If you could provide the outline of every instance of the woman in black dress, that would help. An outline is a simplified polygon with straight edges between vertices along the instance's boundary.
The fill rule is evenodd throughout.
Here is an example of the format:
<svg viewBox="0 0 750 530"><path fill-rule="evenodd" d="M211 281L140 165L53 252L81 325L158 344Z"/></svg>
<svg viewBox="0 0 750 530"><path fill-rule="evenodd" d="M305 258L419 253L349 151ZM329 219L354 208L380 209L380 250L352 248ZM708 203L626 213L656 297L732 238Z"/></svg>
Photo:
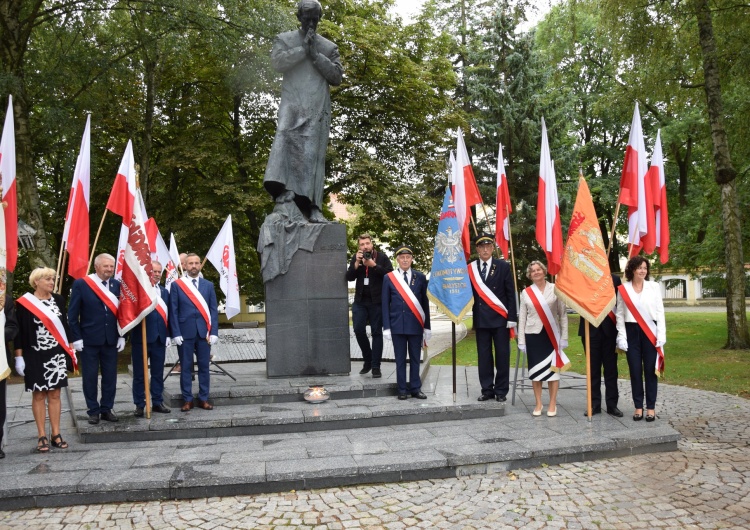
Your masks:
<svg viewBox="0 0 750 530"><path fill-rule="evenodd" d="M16 302L16 315L19 327L19 332L14 342L16 371L24 377L26 390L32 392L32 409L38 432L37 452L47 453L51 449L46 434L45 420L48 412L50 418L52 446L59 449L68 449L68 444L62 438L60 432L61 404L60 389L68 386L66 364L66 351L54 336L52 327L57 324L57 331L64 330L63 338L67 341L68 329L67 315L63 298L53 292L56 274L52 268L37 268L30 274L29 283L35 290L33 294L26 294ZM47 317L43 319L39 318L39 309L34 313L32 308L40 308Z"/></svg>

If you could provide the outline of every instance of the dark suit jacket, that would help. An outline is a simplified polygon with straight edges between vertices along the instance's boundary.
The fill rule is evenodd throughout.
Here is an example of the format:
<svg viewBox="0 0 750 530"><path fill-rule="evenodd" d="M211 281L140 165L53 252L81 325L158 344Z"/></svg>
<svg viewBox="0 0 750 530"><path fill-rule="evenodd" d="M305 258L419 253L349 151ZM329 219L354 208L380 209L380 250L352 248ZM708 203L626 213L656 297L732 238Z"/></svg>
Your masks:
<svg viewBox="0 0 750 530"><path fill-rule="evenodd" d="M375 304L380 304L384 276L393 270L390 260L381 252L374 251L374 258L377 266L373 268L369 268L362 265L355 270L354 266L356 259L356 253L352 258L346 274L347 281L352 281L356 279L354 301L359 303L362 299L366 274L365 269L369 269L367 273L372 301Z"/></svg>
<svg viewBox="0 0 750 530"><path fill-rule="evenodd" d="M386 275L383 282L382 297L383 329L390 329L392 334L421 335L423 330L417 318L405 302L391 281L390 277ZM424 329L430 329L429 302L427 296L427 288L428 282L424 274L413 269L409 286L425 313Z"/></svg>
<svg viewBox="0 0 750 530"><path fill-rule="evenodd" d="M69 337L71 343L82 339L85 346L116 345L119 335L116 316L106 308L102 301L82 278L74 281L68 307L68 321L71 333ZM115 297L120 298L120 282L112 278L109 281L109 290Z"/></svg>
<svg viewBox="0 0 750 530"><path fill-rule="evenodd" d="M590 326L590 336L594 337L600 334L604 337L609 338L615 338L617 334L616 324L608 315L598 327ZM620 277L612 273L612 277L615 293L617 292L617 288L622 284ZM578 336L585 337L585 319L580 318ZM616 305L612 310L616 312Z"/></svg>
<svg viewBox="0 0 750 530"><path fill-rule="evenodd" d="M517 322L516 294L510 268L507 262L501 259L493 258L487 272L485 283L507 308L508 312L507 320L491 308L478 294L472 285L474 295L473 314L473 328L505 328L508 321ZM481 261L478 265L481 271ZM477 279L481 281L481 276Z"/></svg>
<svg viewBox="0 0 750 530"><path fill-rule="evenodd" d="M198 309L179 286L175 282L170 289L169 304L169 324L172 337L182 336L184 339L205 338L208 333L206 323ZM218 335L218 306L214 286L209 280L198 278L198 290L208 305L211 322L210 335ZM185 277L185 282L192 282L191 278Z"/></svg>
<svg viewBox="0 0 750 530"><path fill-rule="evenodd" d="M152 343L157 342L164 345L169 336L169 330L162 317L156 309L155 309L145 317L146 325L146 337L147 343ZM131 332L131 340L133 344L142 344L142 336L141 325L134 328ZM170 305L169 300L169 292L159 284L160 295L169 310Z"/></svg>

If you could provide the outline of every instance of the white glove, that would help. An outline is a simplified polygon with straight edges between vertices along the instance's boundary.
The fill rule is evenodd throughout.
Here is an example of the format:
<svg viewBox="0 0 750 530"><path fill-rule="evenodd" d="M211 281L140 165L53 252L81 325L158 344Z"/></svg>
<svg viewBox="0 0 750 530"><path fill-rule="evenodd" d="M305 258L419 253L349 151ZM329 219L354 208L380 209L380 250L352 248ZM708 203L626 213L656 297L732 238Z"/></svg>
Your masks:
<svg viewBox="0 0 750 530"><path fill-rule="evenodd" d="M523 352L526 353L526 345L524 344L519 343L518 345L518 349Z"/></svg>
<svg viewBox="0 0 750 530"><path fill-rule="evenodd" d="M118 353L123 351L125 346L125 338L123 337L119 337L117 341L117 347L116 345L117 351Z"/></svg>
<svg viewBox="0 0 750 530"><path fill-rule="evenodd" d="M220 338L216 335L210 335L209 341L210 345L214 345L218 343L219 339Z"/></svg>
<svg viewBox="0 0 750 530"><path fill-rule="evenodd" d="M568 346L568 341L564 339L561 339L560 344L560 348L563 349L567 348Z"/></svg>
<svg viewBox="0 0 750 530"><path fill-rule="evenodd" d="M431 330L429 329L424 329L424 339L425 341L429 341L431 337Z"/></svg>
<svg viewBox="0 0 750 530"><path fill-rule="evenodd" d="M662 347L665 343L666 341L657 340L656 343L655 347L658 348Z"/></svg>
<svg viewBox="0 0 750 530"><path fill-rule="evenodd" d="M83 350L84 344L83 345L83 340L77 340L79 341L75 341L70 345L74 348L73 349L79 352Z"/></svg>
<svg viewBox="0 0 750 530"><path fill-rule="evenodd" d="M25 362L22 356L16 356L15 359L15 367L16 371L19 376L24 376L25 374Z"/></svg>
<svg viewBox="0 0 750 530"><path fill-rule="evenodd" d="M174 337L172 340L175 345L180 346L183 344L183 337L181 336L176 336L178 337Z"/></svg>
<svg viewBox="0 0 750 530"><path fill-rule="evenodd" d="M508 330L509 329L513 329L516 328L516 322L510 321L508 321L506 326Z"/></svg>
<svg viewBox="0 0 750 530"><path fill-rule="evenodd" d="M168 337L165 342L165 347L169 348L172 344L172 339Z"/></svg>
<svg viewBox="0 0 750 530"><path fill-rule="evenodd" d="M383 336L386 340L391 341L392 339L391 331L390 329L387 329L383 330Z"/></svg>
<svg viewBox="0 0 750 530"><path fill-rule="evenodd" d="M617 341L617 348L623 351L627 351L628 347L627 340L618 338Z"/></svg>

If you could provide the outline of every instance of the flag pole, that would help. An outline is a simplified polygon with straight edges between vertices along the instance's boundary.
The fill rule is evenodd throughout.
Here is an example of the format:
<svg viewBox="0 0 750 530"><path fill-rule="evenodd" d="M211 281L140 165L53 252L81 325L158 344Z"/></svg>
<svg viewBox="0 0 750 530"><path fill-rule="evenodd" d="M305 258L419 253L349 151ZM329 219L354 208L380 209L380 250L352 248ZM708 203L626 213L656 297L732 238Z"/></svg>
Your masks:
<svg viewBox="0 0 750 530"><path fill-rule="evenodd" d="M64 265L66 254L64 250L66 246L65 242L62 242L57 265L55 281L55 285L53 291L59 294L62 288L62 283L61 279L62 271L64 271Z"/></svg>
<svg viewBox="0 0 750 530"><path fill-rule="evenodd" d="M585 344L586 366L587 403L587 418L589 422L592 421L592 409L591 374L590 344L590 324L587 319L585 322Z"/></svg>
<svg viewBox="0 0 750 530"><path fill-rule="evenodd" d="M146 323L146 319L144 318L141 322L142 344L142 357L144 377L144 385L146 404L145 415L147 419L151 419L151 410L150 387L149 376L148 357Z"/></svg>
<svg viewBox="0 0 750 530"><path fill-rule="evenodd" d="M453 402L456 402L457 387L456 368L456 324L452 320L452 354L453 382Z"/></svg>
<svg viewBox="0 0 750 530"><path fill-rule="evenodd" d="M106 217L107 209L105 208L93 245L91 251L87 272L90 271L92 264L94 259L96 246L103 226L104 221Z"/></svg>
<svg viewBox="0 0 750 530"><path fill-rule="evenodd" d="M607 251L607 257L609 257L613 242L615 235L616 225L617 219L619 215L620 204L618 200L616 207L613 219L611 232L608 246Z"/></svg>

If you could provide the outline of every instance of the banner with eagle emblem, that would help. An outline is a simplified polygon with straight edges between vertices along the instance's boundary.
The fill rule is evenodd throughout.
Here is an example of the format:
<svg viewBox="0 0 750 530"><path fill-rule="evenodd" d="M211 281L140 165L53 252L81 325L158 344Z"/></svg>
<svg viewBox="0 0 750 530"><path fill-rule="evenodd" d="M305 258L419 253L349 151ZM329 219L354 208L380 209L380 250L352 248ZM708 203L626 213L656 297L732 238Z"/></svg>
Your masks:
<svg viewBox="0 0 750 530"><path fill-rule="evenodd" d="M434 253L427 294L429 299L456 324L460 323L473 305L473 297L468 270L464 255L456 212L453 204L450 187L447 187L435 240Z"/></svg>

